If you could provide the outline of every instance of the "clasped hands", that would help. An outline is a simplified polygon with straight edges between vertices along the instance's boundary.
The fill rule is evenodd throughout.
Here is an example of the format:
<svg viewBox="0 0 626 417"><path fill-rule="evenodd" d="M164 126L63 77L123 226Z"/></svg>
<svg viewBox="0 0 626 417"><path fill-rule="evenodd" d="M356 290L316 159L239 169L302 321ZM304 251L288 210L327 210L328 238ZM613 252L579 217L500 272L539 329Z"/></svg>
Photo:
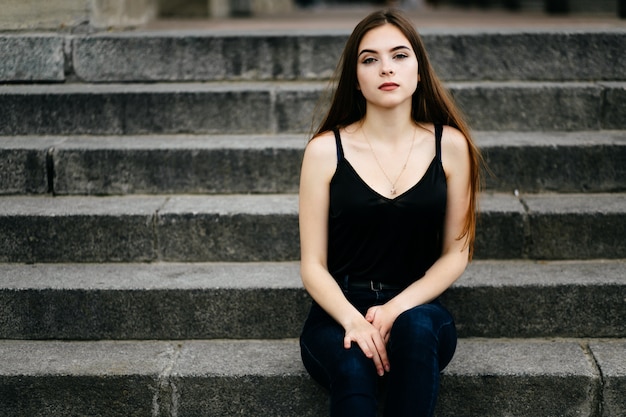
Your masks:
<svg viewBox="0 0 626 417"><path fill-rule="evenodd" d="M383 376L385 372L390 372L390 365L386 350L386 345L389 339L391 328L398 314L392 311L388 304L370 307L364 316L358 315L346 330L344 341L344 348L349 349L353 342L357 344L366 356L374 361L379 376Z"/></svg>

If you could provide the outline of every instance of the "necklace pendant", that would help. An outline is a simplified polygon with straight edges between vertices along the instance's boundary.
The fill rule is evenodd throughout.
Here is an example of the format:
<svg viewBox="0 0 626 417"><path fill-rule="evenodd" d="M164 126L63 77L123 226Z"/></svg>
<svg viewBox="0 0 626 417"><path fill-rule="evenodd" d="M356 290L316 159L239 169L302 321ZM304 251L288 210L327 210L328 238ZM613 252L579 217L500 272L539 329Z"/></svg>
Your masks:
<svg viewBox="0 0 626 417"><path fill-rule="evenodd" d="M396 190L394 186L392 189L391 187L390 193L391 195L395 195L396 194Z"/></svg>

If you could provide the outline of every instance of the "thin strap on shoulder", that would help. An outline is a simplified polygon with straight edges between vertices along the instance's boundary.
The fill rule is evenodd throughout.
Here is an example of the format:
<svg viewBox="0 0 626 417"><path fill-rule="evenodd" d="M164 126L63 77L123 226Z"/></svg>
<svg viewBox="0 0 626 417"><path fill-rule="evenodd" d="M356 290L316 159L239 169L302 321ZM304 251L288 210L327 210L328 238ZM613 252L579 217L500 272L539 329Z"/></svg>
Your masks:
<svg viewBox="0 0 626 417"><path fill-rule="evenodd" d="M337 152L337 162L341 161L344 157L340 134L338 128L334 128L333 131L335 137Z"/></svg>
<svg viewBox="0 0 626 417"><path fill-rule="evenodd" d="M443 125L439 124L436 124L435 127L436 152L436 156L439 161L442 162L441 145L442 136L443 130Z"/></svg>

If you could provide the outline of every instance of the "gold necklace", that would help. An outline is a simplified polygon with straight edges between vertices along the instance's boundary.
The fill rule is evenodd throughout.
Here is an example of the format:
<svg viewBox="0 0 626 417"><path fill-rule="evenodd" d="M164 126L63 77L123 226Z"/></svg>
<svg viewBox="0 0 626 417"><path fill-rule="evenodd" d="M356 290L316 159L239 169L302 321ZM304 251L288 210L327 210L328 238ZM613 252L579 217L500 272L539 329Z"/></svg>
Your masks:
<svg viewBox="0 0 626 417"><path fill-rule="evenodd" d="M396 188L396 184L401 176L405 170L407 165L414 146L414 143L417 129L414 128L414 130L410 148L405 161L398 175L394 182L390 179L379 160L367 136L363 127L361 127L363 135L367 142L377 164L383 174L390 184L391 186L390 194L395 195L397 191Z"/></svg>

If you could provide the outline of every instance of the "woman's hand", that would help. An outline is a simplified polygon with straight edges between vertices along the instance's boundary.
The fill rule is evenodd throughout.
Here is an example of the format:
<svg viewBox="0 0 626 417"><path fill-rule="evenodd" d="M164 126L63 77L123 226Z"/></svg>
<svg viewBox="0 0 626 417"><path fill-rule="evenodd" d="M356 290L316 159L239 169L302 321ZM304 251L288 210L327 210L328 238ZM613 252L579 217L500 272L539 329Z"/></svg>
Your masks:
<svg viewBox="0 0 626 417"><path fill-rule="evenodd" d="M393 312L389 304L387 304L374 306L369 308L364 318L377 329L383 340L386 345L389 340L391 328L396 319L399 314Z"/></svg>
<svg viewBox="0 0 626 417"><path fill-rule="evenodd" d="M385 372L390 370L390 366L386 350L386 342L377 328L361 316L348 326L346 327L346 331L344 339L344 348L349 349L354 341L360 348L367 357L373 360L379 376L383 376Z"/></svg>

